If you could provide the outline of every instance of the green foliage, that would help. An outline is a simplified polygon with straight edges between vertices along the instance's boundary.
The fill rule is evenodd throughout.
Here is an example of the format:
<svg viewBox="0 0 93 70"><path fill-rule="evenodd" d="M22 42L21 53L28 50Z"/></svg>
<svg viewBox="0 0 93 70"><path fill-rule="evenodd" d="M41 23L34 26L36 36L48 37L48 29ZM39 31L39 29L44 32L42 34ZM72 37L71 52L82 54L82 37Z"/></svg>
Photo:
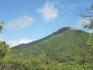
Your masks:
<svg viewBox="0 0 93 70"><path fill-rule="evenodd" d="M93 48L93 34L92 32L89 36L88 40L87 41L87 45Z"/></svg>
<svg viewBox="0 0 93 70"><path fill-rule="evenodd" d="M85 43L86 43L88 37L88 33L85 32L80 30L76 30L66 27L64 28L63 28L59 30L56 32L55 32L51 35L49 35L49 36L35 42L30 43L28 44L24 44L17 46L13 48L11 49L13 49L13 53L20 57L21 56L20 53L22 53L22 57L25 58L31 59L30 58L30 57L34 59L38 58L39 59L41 60L42 59L43 61L44 55L45 54L47 58L46 59L48 62L52 60L52 61L56 61L61 63L64 62L71 61L75 61L79 62L82 61L83 63L83 58L84 58L91 52L87 51L89 50L89 46L88 48Z"/></svg>
<svg viewBox="0 0 93 70"><path fill-rule="evenodd" d="M9 49L8 44L7 46L5 42L0 42L0 58L2 58L7 54Z"/></svg>
<svg viewBox="0 0 93 70"><path fill-rule="evenodd" d="M49 36L40 40L28 44L24 44L14 47L10 53L7 52L9 52L8 48L9 49L5 42L1 42L0 47L1 50L3 54L0 54L1 57L2 55L2 59L0 59L0 70L93 70L93 59L92 54L93 56L92 50L91 52L89 51L90 47L87 47L85 43L86 42L88 37L88 33L85 32L80 30L75 30L67 27L66 29L66 27L59 30L57 31L59 32L56 32ZM5 54L8 53L7 55Z"/></svg>
<svg viewBox="0 0 93 70"><path fill-rule="evenodd" d="M88 10L88 13L83 15L84 18L86 19L86 22L84 23L85 25L84 25L84 28L87 28L88 30L93 30L93 4L91 4L90 9ZM90 33L87 41L87 45L93 48L93 32ZM86 24L85 23L86 23Z"/></svg>
<svg viewBox="0 0 93 70"><path fill-rule="evenodd" d="M0 32L1 32L3 28L3 24L4 24L1 20L0 23Z"/></svg>
<svg viewBox="0 0 93 70"><path fill-rule="evenodd" d="M18 59L10 58L10 60L5 60L8 62L4 62L4 61L3 59L2 64L0 70L93 70L93 63L89 63L79 64L76 62L69 62L71 61L64 63L66 62L62 63L59 63L54 61L46 65L44 65L41 61L35 60L31 60L16 58Z"/></svg>

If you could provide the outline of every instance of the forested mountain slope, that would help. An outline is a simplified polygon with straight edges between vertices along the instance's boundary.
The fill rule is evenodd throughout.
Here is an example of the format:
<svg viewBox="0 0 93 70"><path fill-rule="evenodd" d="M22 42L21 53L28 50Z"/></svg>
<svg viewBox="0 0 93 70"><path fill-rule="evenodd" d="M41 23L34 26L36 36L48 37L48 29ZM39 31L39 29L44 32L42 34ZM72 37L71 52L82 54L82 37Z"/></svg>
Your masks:
<svg viewBox="0 0 93 70"><path fill-rule="evenodd" d="M91 55L91 49L90 51L89 47L86 46L86 41L88 37L88 33L85 32L80 30L76 30L69 27L65 27L63 28L62 28L50 35L44 38L37 41L26 44L22 44L17 46L13 48L11 49L13 49L13 53L18 56L20 57L21 56L24 58L28 59L31 58L38 59L36 58L41 59L42 59L42 56L46 55L44 56L48 58L46 59L51 61L52 60L59 62L63 62L72 60L73 61L78 61L82 60L83 57L86 61L88 59L85 57L89 56L90 53Z"/></svg>

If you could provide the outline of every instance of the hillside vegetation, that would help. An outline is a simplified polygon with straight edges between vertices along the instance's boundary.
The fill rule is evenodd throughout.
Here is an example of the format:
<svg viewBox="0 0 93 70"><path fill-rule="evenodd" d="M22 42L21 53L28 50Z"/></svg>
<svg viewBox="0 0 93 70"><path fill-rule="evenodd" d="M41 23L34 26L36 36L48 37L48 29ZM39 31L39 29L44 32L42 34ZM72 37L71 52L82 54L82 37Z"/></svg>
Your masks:
<svg viewBox="0 0 93 70"><path fill-rule="evenodd" d="M87 40L89 35L88 33L81 30L76 30L69 27L66 27L62 28L50 35L46 37L41 39L27 44L23 44L16 46L10 49L13 50L8 54L3 59L4 62L1 61L1 64L2 62L4 66L2 66L2 70L93 70L93 53L92 48L87 46L86 43Z"/></svg>

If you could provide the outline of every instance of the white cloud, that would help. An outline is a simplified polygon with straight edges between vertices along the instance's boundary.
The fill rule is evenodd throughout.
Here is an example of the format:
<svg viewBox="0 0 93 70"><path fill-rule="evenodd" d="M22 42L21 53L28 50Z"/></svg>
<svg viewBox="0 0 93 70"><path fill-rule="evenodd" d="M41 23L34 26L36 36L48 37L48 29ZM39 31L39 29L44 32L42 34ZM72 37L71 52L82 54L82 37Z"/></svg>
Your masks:
<svg viewBox="0 0 93 70"><path fill-rule="evenodd" d="M58 17L59 13L58 10L53 2L48 1L48 2L45 3L42 8L38 9L38 11L46 22L48 22Z"/></svg>
<svg viewBox="0 0 93 70"><path fill-rule="evenodd" d="M87 18L85 19L81 19L80 22L81 26L87 25L90 24L90 20Z"/></svg>
<svg viewBox="0 0 93 70"><path fill-rule="evenodd" d="M11 40L5 41L10 45L8 46L12 47L16 46L20 44L25 44L33 41L30 39L20 39L18 40Z"/></svg>
<svg viewBox="0 0 93 70"><path fill-rule="evenodd" d="M82 19L79 21L82 28L83 29L84 29L88 32L91 33L93 33L93 30L87 29L86 27L86 30L84 27L85 25L89 25L91 23L91 19L89 18L85 18L87 19Z"/></svg>
<svg viewBox="0 0 93 70"><path fill-rule="evenodd" d="M6 28L13 30L11 29L24 28L31 26L33 22L33 17L25 16L21 17L19 17L13 20L8 21L6 26L8 27Z"/></svg>

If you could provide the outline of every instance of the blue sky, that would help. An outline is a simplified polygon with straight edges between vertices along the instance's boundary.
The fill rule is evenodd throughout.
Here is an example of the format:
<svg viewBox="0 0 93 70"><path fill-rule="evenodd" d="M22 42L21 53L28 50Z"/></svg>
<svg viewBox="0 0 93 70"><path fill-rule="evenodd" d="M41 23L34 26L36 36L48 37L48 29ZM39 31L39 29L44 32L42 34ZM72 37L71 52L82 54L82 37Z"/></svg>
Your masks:
<svg viewBox="0 0 93 70"><path fill-rule="evenodd" d="M42 38L50 34L63 27L69 26L75 28L80 28L80 24L79 23L81 18L80 17L78 14L84 9L82 8L86 8L90 6L89 5L93 2L93 0L0 0L0 20L3 20L5 22L4 27L3 33L1 35L1 40L4 40L12 46L23 43L28 43L28 42L37 40Z"/></svg>

